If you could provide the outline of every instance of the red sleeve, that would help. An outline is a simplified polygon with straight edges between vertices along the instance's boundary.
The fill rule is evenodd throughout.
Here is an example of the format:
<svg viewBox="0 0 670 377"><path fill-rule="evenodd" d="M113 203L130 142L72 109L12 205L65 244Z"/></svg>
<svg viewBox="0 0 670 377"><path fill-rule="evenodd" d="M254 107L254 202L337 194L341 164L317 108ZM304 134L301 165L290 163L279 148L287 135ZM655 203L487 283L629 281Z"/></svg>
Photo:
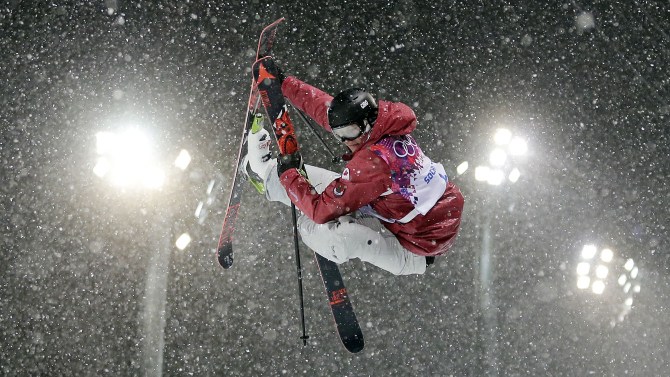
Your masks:
<svg viewBox="0 0 670 377"><path fill-rule="evenodd" d="M377 199L391 187L391 172L386 162L369 150L365 150L358 153L347 165L342 177L332 181L321 194L317 193L306 179L295 169L288 170L281 177L281 182L287 191L289 198L301 211L314 221L321 224L335 219L340 216L353 212Z"/></svg>
<svg viewBox="0 0 670 377"><path fill-rule="evenodd" d="M282 90L283 94L294 106L303 111L320 125L328 131L331 131L328 121L327 111L330 103L333 97L319 89L308 84L292 76L285 78L282 84Z"/></svg>

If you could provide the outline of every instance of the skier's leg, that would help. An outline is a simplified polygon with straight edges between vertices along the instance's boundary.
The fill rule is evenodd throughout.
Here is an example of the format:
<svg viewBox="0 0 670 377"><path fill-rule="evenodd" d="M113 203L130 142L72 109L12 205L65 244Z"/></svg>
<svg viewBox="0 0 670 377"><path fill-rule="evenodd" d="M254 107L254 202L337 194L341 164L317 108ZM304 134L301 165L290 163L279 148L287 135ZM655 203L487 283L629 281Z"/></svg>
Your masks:
<svg viewBox="0 0 670 377"><path fill-rule="evenodd" d="M270 147L272 140L267 130L262 129L255 133L250 131L248 134L248 152L245 158L248 163L251 170L256 173L263 183L265 190L265 194L268 200L281 202L287 205L291 203L277 175L277 159L271 159ZM324 169L309 165L305 165L306 172L310 182L317 192L322 192L328 184L340 176L337 173Z"/></svg>
<svg viewBox="0 0 670 377"><path fill-rule="evenodd" d="M354 258L358 258L396 275L423 274L426 269L426 258L410 252L401 245L393 234L389 232L375 219L366 219L356 222L352 217L344 216L337 220L324 224L317 224L303 214L298 220L298 226L303 242L313 250L322 256L338 264Z"/></svg>
<svg viewBox="0 0 670 377"><path fill-rule="evenodd" d="M285 190L281 183L277 174L276 159L269 160L275 163L268 172L269 173L266 177L262 177L264 180L266 198L271 201L278 201L290 206L291 203ZM305 165L305 169L310 182L317 192L321 193L328 185L331 182L340 176L339 174L329 170L310 165Z"/></svg>

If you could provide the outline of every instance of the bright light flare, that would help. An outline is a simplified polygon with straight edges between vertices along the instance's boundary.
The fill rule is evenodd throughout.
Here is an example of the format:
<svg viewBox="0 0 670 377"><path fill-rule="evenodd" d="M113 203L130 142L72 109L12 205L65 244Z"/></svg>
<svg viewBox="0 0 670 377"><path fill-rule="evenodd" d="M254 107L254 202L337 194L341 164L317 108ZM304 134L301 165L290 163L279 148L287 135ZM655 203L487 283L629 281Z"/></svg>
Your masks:
<svg viewBox="0 0 670 377"><path fill-rule="evenodd" d="M460 175L464 174L468 169L469 165L467 161L465 161L457 166L457 174Z"/></svg>
<svg viewBox="0 0 670 377"><path fill-rule="evenodd" d="M603 281L599 280L596 280L592 283L591 288L593 293L599 295L603 293L605 289L605 284Z"/></svg>
<svg viewBox="0 0 670 377"><path fill-rule="evenodd" d="M512 132L508 129L504 128L500 128L498 129L497 129L494 135L494 140L495 144L503 146L509 144L512 139Z"/></svg>
<svg viewBox="0 0 670 377"><path fill-rule="evenodd" d="M488 184L496 186L501 185L505 178L504 172L500 170L496 169L491 169L490 172L487 182Z"/></svg>
<svg viewBox="0 0 670 377"><path fill-rule="evenodd" d="M475 168L475 178L477 181L486 182L491 185L498 186L504 181L505 177L504 172L498 169L493 169L487 166L479 166Z"/></svg>
<svg viewBox="0 0 670 377"><path fill-rule="evenodd" d="M148 188L154 189L158 189L162 187L165 181L165 174L161 169L151 168L146 171L144 176L142 180L143 185Z"/></svg>
<svg viewBox="0 0 670 377"><path fill-rule="evenodd" d="M631 271L634 268L635 264L633 260L634 259L629 259L625 262L624 267L627 271Z"/></svg>
<svg viewBox="0 0 670 377"><path fill-rule="evenodd" d="M209 183L206 191L207 195L211 195L216 184L216 180L215 179L211 179Z"/></svg>
<svg viewBox="0 0 670 377"><path fill-rule="evenodd" d="M591 267L590 263L586 262L580 262L577 266L577 267L576 271L578 275L583 276L588 275L590 271L590 267Z"/></svg>
<svg viewBox="0 0 670 377"><path fill-rule="evenodd" d="M191 156L187 150L183 149L182 149L177 157L175 161L175 166L183 171L184 170L186 170L190 163L192 159Z"/></svg>
<svg viewBox="0 0 670 377"><path fill-rule="evenodd" d="M608 267L603 265L598 265L596 268L595 272L597 277L604 280L608 275L609 271Z"/></svg>
<svg viewBox="0 0 670 377"><path fill-rule="evenodd" d="M96 133L96 148L99 158L93 169L94 174L101 178L107 178L115 185L124 187L136 184L155 189L161 188L165 181L165 173L156 165L150 140L143 132L136 128L131 128L119 133L114 133L105 131Z"/></svg>
<svg viewBox="0 0 670 377"><path fill-rule="evenodd" d="M518 156L524 155L526 154L528 149L526 141L520 137L515 137L510 140L508 148L510 154Z"/></svg>
<svg viewBox="0 0 670 377"><path fill-rule="evenodd" d="M587 276L580 276L577 281L577 287L580 289L588 289L590 286L591 279Z"/></svg>
<svg viewBox="0 0 670 377"><path fill-rule="evenodd" d="M508 178L511 183L515 183L517 182L521 175L520 171L516 168L513 168L508 177Z"/></svg>
<svg viewBox="0 0 670 377"><path fill-rule="evenodd" d="M623 291L624 289L624 293L628 293L630 290L632 286L633 285L629 282L627 282L624 286Z"/></svg>
<svg viewBox="0 0 670 377"><path fill-rule="evenodd" d="M200 200L197 206L194 214L195 216L195 218L200 218L202 211L204 207L204 202Z"/></svg>
<svg viewBox="0 0 670 377"><path fill-rule="evenodd" d="M600 258L603 262L610 263L613 259L613 255L614 255L612 250L608 248L606 248L601 251Z"/></svg>
<svg viewBox="0 0 670 377"><path fill-rule="evenodd" d="M191 236L187 233L183 233L183 234L179 236L175 243L176 247L180 250L184 250L190 243L192 239L191 240Z"/></svg>
<svg viewBox="0 0 670 377"><path fill-rule="evenodd" d="M115 147L117 143L117 137L114 133L108 132L103 131L96 134L96 150L99 155L104 155L111 154Z"/></svg>
<svg viewBox="0 0 670 377"><path fill-rule="evenodd" d="M497 148L496 147L491 153L489 157L489 161L491 165L495 167L499 167L504 166L505 163L507 159L507 154L503 149Z"/></svg>
<svg viewBox="0 0 670 377"><path fill-rule="evenodd" d="M583 259L593 259L597 251L597 249L595 245L585 245L582 250L581 255Z"/></svg>
<svg viewBox="0 0 670 377"><path fill-rule="evenodd" d="M111 169L111 165L109 161L106 157L100 157L95 165L93 170L94 174L101 178L108 174Z"/></svg>
<svg viewBox="0 0 670 377"><path fill-rule="evenodd" d="M487 166L477 166L475 169L475 180L483 182L488 180L489 173L491 169Z"/></svg>

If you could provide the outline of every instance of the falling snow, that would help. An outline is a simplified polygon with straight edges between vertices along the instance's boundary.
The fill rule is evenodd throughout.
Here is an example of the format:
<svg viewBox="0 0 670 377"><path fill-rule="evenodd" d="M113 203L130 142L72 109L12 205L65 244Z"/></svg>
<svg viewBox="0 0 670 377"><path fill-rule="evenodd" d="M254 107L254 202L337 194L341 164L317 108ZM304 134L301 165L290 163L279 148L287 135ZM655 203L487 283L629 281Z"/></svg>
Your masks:
<svg viewBox="0 0 670 377"><path fill-rule="evenodd" d="M7 1L0 5L0 84L2 258L0 265L0 375L339 376L602 376L662 376L670 369L670 287L670 173L669 90L670 10L663 1L565 2L527 1L520 5L459 1L322 1L318 6L296 1L104 1L84 2ZM290 212L279 204L266 202L251 186L244 192L235 239L235 267L223 271L213 258L231 182L248 92L250 65L261 27L285 15L274 52L284 71L332 93L353 86L363 86L383 99L411 104L419 120L415 136L431 159L441 162L467 198L461 233L449 254L438 258L423 276L397 277L355 259L340 266L365 336L366 349L350 356L339 344L311 252L302 244L308 346L302 347ZM99 134L140 131L153 151L124 160L128 170L153 165L127 180L113 178ZM297 125L306 161L341 172L313 133ZM510 130L508 141L497 145L525 155L488 154L499 128ZM477 167L509 169L484 181L476 180ZM191 158L183 169L174 165L183 149ZM322 134L332 149L343 152L337 141Z"/></svg>

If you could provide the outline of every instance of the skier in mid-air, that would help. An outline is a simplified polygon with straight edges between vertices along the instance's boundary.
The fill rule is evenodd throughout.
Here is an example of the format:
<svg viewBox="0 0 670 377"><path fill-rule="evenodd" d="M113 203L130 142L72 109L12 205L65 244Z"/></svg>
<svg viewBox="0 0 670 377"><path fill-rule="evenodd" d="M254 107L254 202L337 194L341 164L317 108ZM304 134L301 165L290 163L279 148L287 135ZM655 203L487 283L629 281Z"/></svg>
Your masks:
<svg viewBox="0 0 670 377"><path fill-rule="evenodd" d="M459 188L449 180L442 165L432 161L424 154L411 134L417 125L416 115L406 104L380 100L378 104L370 93L356 88L345 90L334 97L294 77L285 77L272 58L268 56L262 63L265 70L282 82L282 93L295 107L304 112L348 147L351 153L344 156L347 165L341 174L304 164L299 152L271 160L269 132L265 130L248 134L248 167L263 180L267 199L290 205L291 200L302 213L298 220L298 228L303 242L317 253L338 264L357 258L397 275L423 274L436 256L445 254L453 244L459 228L464 200ZM308 180L300 171L306 171Z"/></svg>

